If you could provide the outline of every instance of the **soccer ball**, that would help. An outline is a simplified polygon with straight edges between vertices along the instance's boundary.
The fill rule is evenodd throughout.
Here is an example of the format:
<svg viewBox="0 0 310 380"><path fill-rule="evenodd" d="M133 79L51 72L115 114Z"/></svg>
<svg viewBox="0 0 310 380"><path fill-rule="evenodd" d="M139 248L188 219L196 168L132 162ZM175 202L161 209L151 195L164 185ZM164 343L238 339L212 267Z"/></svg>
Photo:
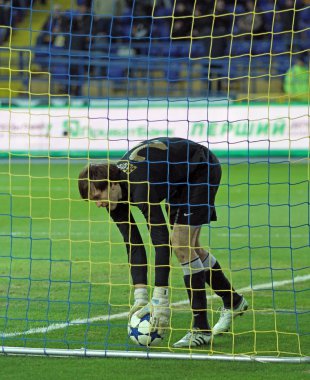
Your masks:
<svg viewBox="0 0 310 380"><path fill-rule="evenodd" d="M136 344L142 346L154 346L159 344L164 338L160 335L159 335L157 330L151 332L152 327L150 321L150 314L147 314L141 318L140 318L133 314L130 321L128 325L128 333L131 340Z"/></svg>

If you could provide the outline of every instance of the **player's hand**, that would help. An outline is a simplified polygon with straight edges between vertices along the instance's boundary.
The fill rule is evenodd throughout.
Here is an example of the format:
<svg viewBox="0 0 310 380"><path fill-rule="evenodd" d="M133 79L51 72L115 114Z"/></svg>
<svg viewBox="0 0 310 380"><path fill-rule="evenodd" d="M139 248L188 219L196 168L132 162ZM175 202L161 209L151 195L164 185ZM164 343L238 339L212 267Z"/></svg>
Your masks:
<svg viewBox="0 0 310 380"><path fill-rule="evenodd" d="M158 333L163 336L167 329L169 325L170 320L171 312L169 305L168 294L168 289L164 288L155 287L153 295L151 302L146 305L140 310L136 314L140 319L147 314L150 314L150 322L152 326L152 331L158 330Z"/></svg>
<svg viewBox="0 0 310 380"><path fill-rule="evenodd" d="M135 302L131 308L129 312L129 319L131 319L132 315L147 305L148 300L146 300L146 302L143 300L139 300L135 301Z"/></svg>
<svg viewBox="0 0 310 380"><path fill-rule="evenodd" d="M129 320L131 319L132 315L138 311L138 310L143 308L144 306L148 304L148 296L147 289L145 288L136 288L134 294L134 303L129 312Z"/></svg>

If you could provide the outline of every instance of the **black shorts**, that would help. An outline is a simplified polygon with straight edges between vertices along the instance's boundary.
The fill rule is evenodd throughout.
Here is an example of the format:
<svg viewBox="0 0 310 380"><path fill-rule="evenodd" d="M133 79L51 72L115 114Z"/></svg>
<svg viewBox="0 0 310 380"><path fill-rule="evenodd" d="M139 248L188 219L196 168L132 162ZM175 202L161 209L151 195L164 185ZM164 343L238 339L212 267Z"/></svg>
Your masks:
<svg viewBox="0 0 310 380"><path fill-rule="evenodd" d="M201 161L197 163L197 167L192 175L191 175L187 184L174 185L170 187L169 195L169 199L166 204L166 208L169 218L170 224L172 225L176 223L183 225L198 226L209 223L217 220L215 205L215 199L220 183L222 171L221 170L221 166L217 158L211 152L206 150Z"/></svg>

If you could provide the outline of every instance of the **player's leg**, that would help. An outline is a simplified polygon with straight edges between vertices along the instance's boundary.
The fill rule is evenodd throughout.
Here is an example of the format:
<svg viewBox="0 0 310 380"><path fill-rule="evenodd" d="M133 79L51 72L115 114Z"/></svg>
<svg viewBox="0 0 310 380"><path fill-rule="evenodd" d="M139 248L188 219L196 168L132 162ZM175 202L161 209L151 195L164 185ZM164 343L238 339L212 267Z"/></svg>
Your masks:
<svg viewBox="0 0 310 380"><path fill-rule="evenodd" d="M220 318L212 330L213 335L217 335L229 330L232 324L233 318L242 314L249 307L243 296L239 295L233 288L223 272L220 265L214 257L208 252L200 248L199 239L199 235L197 235L196 248L196 253L200 256L204 266L206 269L206 281L218 295L222 298L224 305L222 309ZM200 214L201 220L208 224L209 222L217 220L215 205L215 201L218 189L220 185L222 173L220 161L215 156L208 151L206 151L206 159L209 163L207 177L208 178L206 186L197 187L194 197L198 199L201 198L201 203L203 206L200 211L205 213L206 217ZM201 177L201 182L203 185L203 180ZM206 190L203 192L203 188ZM207 199L204 198L206 195Z"/></svg>
<svg viewBox="0 0 310 380"><path fill-rule="evenodd" d="M205 269L206 277L206 282L217 295L222 299L224 307L229 309L239 304L242 298L242 296L237 293L225 275L219 263L215 257L209 252L204 249L200 244L199 237L199 233L196 238L195 247L196 254L199 256L202 262Z"/></svg>
<svg viewBox="0 0 310 380"><path fill-rule="evenodd" d="M205 270L199 256L196 253L193 244L196 240L196 237L199 233L200 227L193 227L185 225L174 224L171 239L172 248L182 266L184 275L184 281L187 291L193 315L193 329L186 334L182 339L174 344L174 347L193 347L205 344L209 344L211 340L211 330L207 316L207 303L205 285Z"/></svg>
<svg viewBox="0 0 310 380"><path fill-rule="evenodd" d="M223 304L220 319L212 329L213 335L218 335L229 330L231 327L233 319L237 316L243 314L248 307L248 303L244 297L236 292L222 270L221 266L213 255L201 247L199 241L199 235L197 235L197 239L195 245L195 251L200 258L205 269L206 277L206 281L208 284L218 296L222 298Z"/></svg>

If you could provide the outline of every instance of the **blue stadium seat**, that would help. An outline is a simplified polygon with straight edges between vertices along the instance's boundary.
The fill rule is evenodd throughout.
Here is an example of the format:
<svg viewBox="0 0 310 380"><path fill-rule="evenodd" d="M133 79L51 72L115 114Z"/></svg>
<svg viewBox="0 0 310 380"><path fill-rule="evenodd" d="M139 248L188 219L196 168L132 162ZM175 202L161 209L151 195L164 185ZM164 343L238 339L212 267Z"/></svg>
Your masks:
<svg viewBox="0 0 310 380"><path fill-rule="evenodd" d="M275 73L281 75L285 74L290 67L292 63L292 57L290 53L285 53L287 54L283 54L275 56L272 57L272 67Z"/></svg>
<svg viewBox="0 0 310 380"><path fill-rule="evenodd" d="M110 38L106 36L102 35L103 36L99 35L98 36L94 36L94 37L92 40L91 50L101 52L104 54L108 55L110 51L111 44L110 43Z"/></svg>
<svg viewBox="0 0 310 380"><path fill-rule="evenodd" d="M257 0L256 5L261 11L270 13L274 10L274 6L275 4L274 0Z"/></svg>
<svg viewBox="0 0 310 380"><path fill-rule="evenodd" d="M250 38L246 39L237 38L233 38L232 40L231 55L234 56L238 56L246 54L250 54L251 48L251 42Z"/></svg>
<svg viewBox="0 0 310 380"><path fill-rule="evenodd" d="M301 50L309 50L310 48L310 29L309 29L304 32L303 31L303 36L300 40L300 46Z"/></svg>
<svg viewBox="0 0 310 380"><path fill-rule="evenodd" d="M151 39L149 44L148 45L148 50L147 55L151 57L155 57L162 56L163 54L163 50L165 43L163 43L160 41Z"/></svg>
<svg viewBox="0 0 310 380"><path fill-rule="evenodd" d="M59 63L55 63L51 65L51 67L50 72L55 80L61 81L68 80L69 74L68 70L68 66L60 62Z"/></svg>
<svg viewBox="0 0 310 380"><path fill-rule="evenodd" d="M109 79L122 79L127 78L128 74L129 59L123 59L115 57L110 59L109 64L107 70L107 75Z"/></svg>
<svg viewBox="0 0 310 380"><path fill-rule="evenodd" d="M252 47L252 53L253 55L268 54L271 52L271 42L269 39L265 39L263 40L253 40Z"/></svg>
<svg viewBox="0 0 310 380"><path fill-rule="evenodd" d="M170 27L167 19L163 18L157 18L159 19L154 18L152 22L152 28L151 32L152 34L152 38L169 38L170 36Z"/></svg>
<svg viewBox="0 0 310 380"><path fill-rule="evenodd" d="M250 56L244 56L240 57L232 57L228 63L227 61L227 70L229 70L229 77L232 78L237 78L242 77L247 75L249 71L249 64Z"/></svg>
<svg viewBox="0 0 310 380"><path fill-rule="evenodd" d="M132 26L131 21L129 22L128 23L126 18L121 18L121 20L118 30L119 28L119 32L118 34L126 38L126 37L130 38L132 33Z"/></svg>
<svg viewBox="0 0 310 380"><path fill-rule="evenodd" d="M288 47L286 39L283 38L281 34L277 35L273 35L272 49L272 53L275 54L284 53L288 51Z"/></svg>
<svg viewBox="0 0 310 380"><path fill-rule="evenodd" d="M188 58L190 54L191 45L191 41L189 40L182 40L184 41L180 41L177 45L178 45L177 52L178 52L177 56L180 57Z"/></svg>
<svg viewBox="0 0 310 380"><path fill-rule="evenodd" d="M298 11L298 18L303 22L309 26L310 14L310 7L305 8Z"/></svg>
<svg viewBox="0 0 310 380"><path fill-rule="evenodd" d="M241 4L236 4L236 7L235 5L227 4L226 7L226 11L227 13L240 14L245 12L245 9L243 5Z"/></svg>
<svg viewBox="0 0 310 380"><path fill-rule="evenodd" d="M266 11L266 12L262 14L265 25L269 25L269 28L272 28L270 27L274 24L273 22L274 16L274 12L272 11Z"/></svg>
<svg viewBox="0 0 310 380"><path fill-rule="evenodd" d="M158 17L171 16L173 9L171 7L159 6L157 7L155 7L154 14L155 17Z"/></svg>
<svg viewBox="0 0 310 380"><path fill-rule="evenodd" d="M275 33L279 33L283 31L283 24L279 21L281 20L277 20L277 22L273 23L273 28L272 32Z"/></svg>
<svg viewBox="0 0 310 380"><path fill-rule="evenodd" d="M209 55L209 51L207 51L203 43L201 42L193 42L191 49L190 56L190 58L199 58L204 57Z"/></svg>
<svg viewBox="0 0 310 380"><path fill-rule="evenodd" d="M176 81L179 79L180 75L180 70L181 72L180 66L181 66L179 62L178 61L174 61L168 60L167 63L165 70L165 78L169 81Z"/></svg>
<svg viewBox="0 0 310 380"><path fill-rule="evenodd" d="M54 48L51 50L50 61L50 73L51 73L54 80L61 81L67 81L70 72L69 63L69 55L61 55L62 52L59 48L59 52L57 52L58 48Z"/></svg>
<svg viewBox="0 0 310 380"><path fill-rule="evenodd" d="M170 40L170 43L166 43L162 50L163 56L168 57L179 57L179 53L180 53L179 49L180 49L179 43L175 40Z"/></svg>
<svg viewBox="0 0 310 380"><path fill-rule="evenodd" d="M259 76L264 75L269 75L270 71L270 55L260 56L262 55L252 55L250 60L249 69L250 67L249 73L251 77Z"/></svg>

